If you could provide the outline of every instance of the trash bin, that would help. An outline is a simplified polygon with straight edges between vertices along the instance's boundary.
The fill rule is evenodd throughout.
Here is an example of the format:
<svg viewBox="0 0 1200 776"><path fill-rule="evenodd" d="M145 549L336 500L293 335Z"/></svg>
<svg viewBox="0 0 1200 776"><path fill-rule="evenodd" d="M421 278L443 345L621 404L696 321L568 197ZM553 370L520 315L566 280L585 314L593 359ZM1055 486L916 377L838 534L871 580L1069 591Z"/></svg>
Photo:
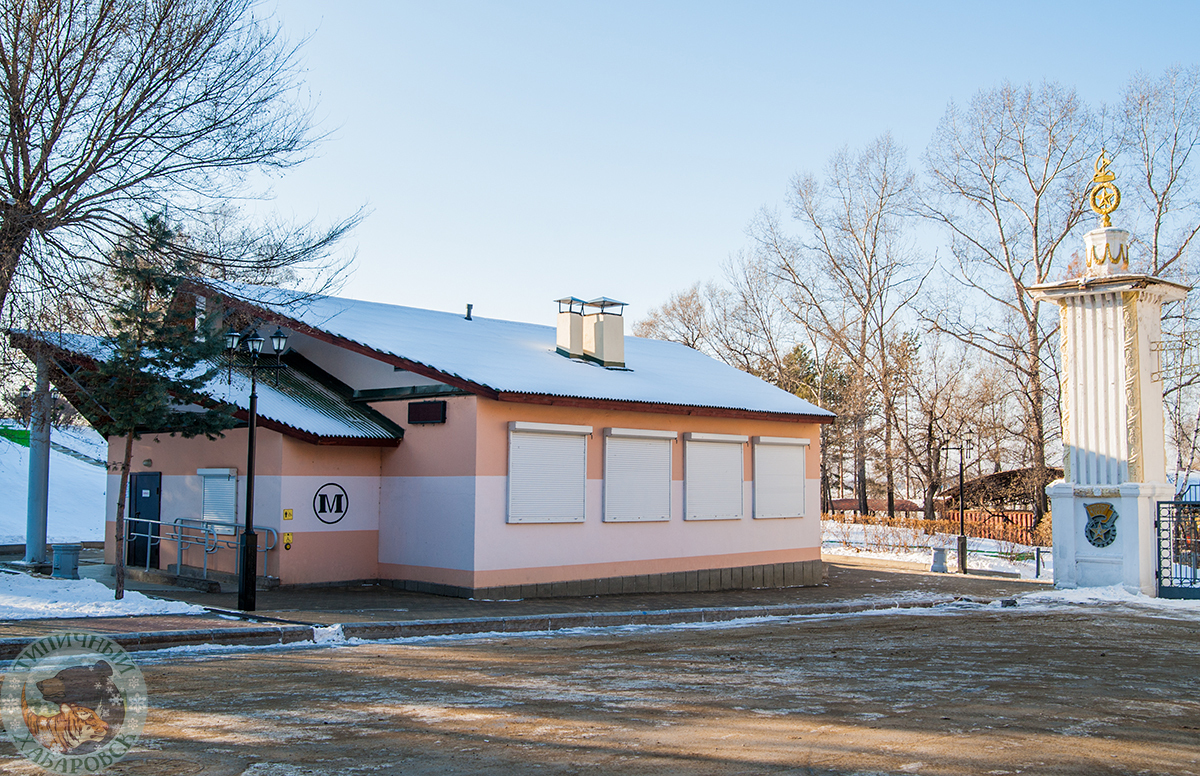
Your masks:
<svg viewBox="0 0 1200 776"><path fill-rule="evenodd" d="M82 544L52 544L53 560L52 577L66 579L80 579L78 569L80 552L82 548Z"/></svg>
<svg viewBox="0 0 1200 776"><path fill-rule="evenodd" d="M930 568L930 572L941 573L948 573L946 562L946 550L943 548L932 548L932 560Z"/></svg>

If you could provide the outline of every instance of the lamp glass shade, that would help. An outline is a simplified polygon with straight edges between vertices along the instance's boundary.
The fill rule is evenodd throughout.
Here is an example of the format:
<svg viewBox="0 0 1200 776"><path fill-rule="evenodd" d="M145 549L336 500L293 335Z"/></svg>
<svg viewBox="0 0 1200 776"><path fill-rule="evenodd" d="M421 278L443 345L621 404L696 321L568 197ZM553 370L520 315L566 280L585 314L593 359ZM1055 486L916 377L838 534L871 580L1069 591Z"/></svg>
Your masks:
<svg viewBox="0 0 1200 776"><path fill-rule="evenodd" d="M258 355L261 351L265 340L258 333L255 329L246 339L246 345L251 354Z"/></svg>
<svg viewBox="0 0 1200 776"><path fill-rule="evenodd" d="M230 330L225 333L226 348L231 351L236 350L241 336L239 332L235 330L231 326Z"/></svg>
<svg viewBox="0 0 1200 776"><path fill-rule="evenodd" d="M288 337L280 328L275 333L271 335L271 342L275 352L278 353L282 353L285 349Z"/></svg>

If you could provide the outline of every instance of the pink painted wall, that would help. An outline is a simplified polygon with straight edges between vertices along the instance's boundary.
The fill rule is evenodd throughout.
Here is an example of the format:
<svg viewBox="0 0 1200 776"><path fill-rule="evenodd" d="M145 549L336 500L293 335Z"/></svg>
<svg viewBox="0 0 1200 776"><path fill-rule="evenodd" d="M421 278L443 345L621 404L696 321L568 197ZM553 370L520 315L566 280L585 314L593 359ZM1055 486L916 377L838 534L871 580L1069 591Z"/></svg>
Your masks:
<svg viewBox="0 0 1200 776"><path fill-rule="evenodd" d="M444 575L470 573L474 564L476 444L477 425L475 396L447 396L446 422L442 424L407 424L408 401L379 402L371 406L406 428L404 440L400 447L383 452L380 487L379 560L381 577L387 578L445 582Z"/></svg>
<svg viewBox="0 0 1200 776"><path fill-rule="evenodd" d="M475 476L477 472L476 457L476 438L477 434L476 399L472 396L447 396L447 421L443 424L408 424L408 401L392 401L371 403L372 408L404 427L404 441L396 448L387 449L383 454L380 473L385 477L394 476Z"/></svg>
<svg viewBox="0 0 1200 776"><path fill-rule="evenodd" d="M405 440L396 448L318 446L259 429L255 508L255 525L293 533L292 549L270 552L265 571L289 585L386 577L479 587L811 560L819 558L819 516L813 507L804 518L755 520L748 513L740 520L683 521L684 442L681 435L673 445L672 520L664 522L606 523L602 521L604 428L615 427L742 435L807 438L806 479L808 504L819 501L819 426L814 423L736 419L531 405L460 396L448 397L446 424L408 425L406 401L377 402L372 406L405 427ZM588 440L586 521L573 524L507 524L508 421L590 425L595 430ZM163 472L163 518L200 516L200 468L235 468L240 472L239 499L245 498L246 430L236 428L217 441L152 435L134 443L133 470ZM323 483L338 482L348 493L350 506L344 519L332 525L320 521L314 511L312 496ZM210 569L234 572L234 554L232 550L210 555ZM747 508L753 474L751 448L747 444L742 451ZM166 542L161 549L162 565L175 562L175 548ZM115 492L109 492L109 536L115 511ZM110 456L122 453L124 440L110 440ZM188 555L188 565L200 565L198 549ZM282 521L283 509L293 509L294 520ZM105 553L112 562L111 540Z"/></svg>
<svg viewBox="0 0 1200 776"><path fill-rule="evenodd" d="M806 438L810 440L809 453L806 462L807 478L819 478L819 425L812 422L750 420L589 409L515 403L478 399L478 445L476 449L477 471L479 475L507 476L508 421L522 421L592 426L595 431L588 441L588 479L603 479L603 442L602 429L611 427L648 429L738 435ZM682 480L684 475L682 454L673 457L673 479ZM744 478L752 481L751 459L747 451Z"/></svg>
<svg viewBox="0 0 1200 776"><path fill-rule="evenodd" d="M814 423L716 418L519 404L479 399L478 408L476 535L473 580L476 586L540 583L575 579L813 560L820 558L819 487L819 425ZM806 456L807 514L804 518L757 520L750 516L749 495L753 478L751 445L743 446L746 515L737 520L683 521L682 512L684 462L682 434L688 432L803 438L810 440ZM587 439L587 516L583 523L507 524L507 491L508 422L513 420L591 426L594 433ZM602 521L604 427L670 430L680 434L672 450L673 481L672 519L666 522L606 523Z"/></svg>
<svg viewBox="0 0 1200 776"><path fill-rule="evenodd" d="M377 578L380 448L312 445L260 427L256 433L255 528L273 528L279 533L277 547L260 560L259 572L280 578L282 585ZM216 440L150 435L134 442L131 471L162 472L162 519L200 518L202 486L197 468L233 468L239 472L237 522L242 525L245 517L247 429L232 429ZM345 520L332 526L320 522L313 513L312 496L324 481L340 482L350 494L351 508ZM115 506L119 477L110 474L106 531L106 563L114 561ZM236 551L224 548L208 555L209 570L236 573ZM160 545L160 565L163 569L177 561L176 543L163 540ZM200 568L205 558L200 547L185 548L184 564ZM110 438L110 457L123 455L124 439ZM283 549L283 532L293 532L292 550ZM294 520L283 521L283 508L292 508ZM259 531L260 547L267 541L266 531Z"/></svg>

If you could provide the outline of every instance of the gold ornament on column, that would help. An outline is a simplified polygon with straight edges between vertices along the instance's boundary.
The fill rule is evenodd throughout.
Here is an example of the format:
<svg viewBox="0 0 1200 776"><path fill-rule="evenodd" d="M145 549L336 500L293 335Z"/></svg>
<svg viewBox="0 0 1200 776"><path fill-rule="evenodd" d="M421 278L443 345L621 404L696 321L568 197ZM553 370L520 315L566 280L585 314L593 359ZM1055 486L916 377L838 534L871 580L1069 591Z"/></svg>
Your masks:
<svg viewBox="0 0 1200 776"><path fill-rule="evenodd" d="M1108 170L1111 160L1106 151L1103 147L1101 152L1094 165L1095 172L1092 182L1097 185L1092 190L1090 196L1090 205L1094 212L1101 216L1103 227L1111 227L1111 214L1120 206L1121 196L1118 187L1114 184L1115 174Z"/></svg>

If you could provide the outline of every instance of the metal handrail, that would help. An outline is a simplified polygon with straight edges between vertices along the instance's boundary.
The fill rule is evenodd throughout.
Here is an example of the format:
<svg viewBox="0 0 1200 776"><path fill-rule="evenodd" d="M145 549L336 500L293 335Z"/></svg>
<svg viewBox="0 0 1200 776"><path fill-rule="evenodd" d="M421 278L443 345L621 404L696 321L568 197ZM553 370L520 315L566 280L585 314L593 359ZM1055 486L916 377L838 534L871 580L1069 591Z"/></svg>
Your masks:
<svg viewBox="0 0 1200 776"><path fill-rule="evenodd" d="M204 547L203 578L207 579L208 555L224 548L236 550L238 546L237 534L224 533L232 524L189 518L176 518L171 521L157 520L129 516L125 517L125 534L127 541L136 538L147 538L146 571L150 568L150 547L161 546L162 540L173 541L177 544L177 571L183 568L183 552L186 547L200 546ZM256 533L266 533L266 541L259 544L258 551L264 553L274 549L278 542L278 533L271 527L256 526ZM146 523L145 532L133 530L131 523ZM152 531L154 525L159 526L159 532L156 536Z"/></svg>

